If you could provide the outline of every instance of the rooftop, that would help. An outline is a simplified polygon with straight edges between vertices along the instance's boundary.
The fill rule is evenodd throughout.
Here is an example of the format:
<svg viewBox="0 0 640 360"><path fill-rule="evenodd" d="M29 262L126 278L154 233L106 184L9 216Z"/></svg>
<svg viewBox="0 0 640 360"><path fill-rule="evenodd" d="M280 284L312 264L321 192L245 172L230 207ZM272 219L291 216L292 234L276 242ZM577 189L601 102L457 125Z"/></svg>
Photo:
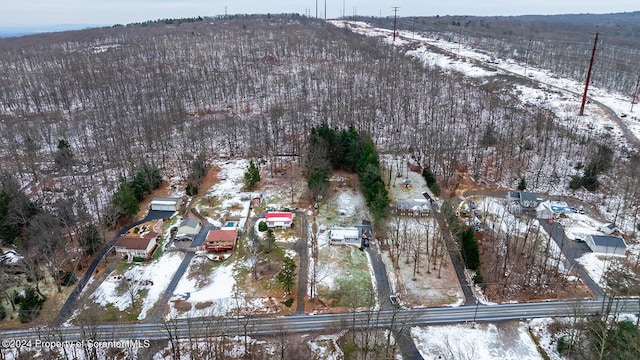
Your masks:
<svg viewBox="0 0 640 360"><path fill-rule="evenodd" d="M595 245L599 246L603 246L621 248L626 248L626 244L623 238L615 236L597 235L591 235Z"/></svg>

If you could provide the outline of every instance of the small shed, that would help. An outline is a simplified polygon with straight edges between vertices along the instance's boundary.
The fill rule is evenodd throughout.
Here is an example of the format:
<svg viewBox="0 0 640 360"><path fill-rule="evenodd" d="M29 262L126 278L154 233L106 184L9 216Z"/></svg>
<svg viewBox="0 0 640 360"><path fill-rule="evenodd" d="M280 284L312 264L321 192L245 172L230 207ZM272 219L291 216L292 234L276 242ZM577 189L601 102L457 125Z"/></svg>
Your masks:
<svg viewBox="0 0 640 360"><path fill-rule="evenodd" d="M263 199L263 194L259 192L254 192L251 197L252 205L257 206L261 204Z"/></svg>
<svg viewBox="0 0 640 360"><path fill-rule="evenodd" d="M610 235L614 233L617 230L615 224L611 223L606 223L599 227L599 230L604 233L608 235Z"/></svg>
<svg viewBox="0 0 640 360"><path fill-rule="evenodd" d="M161 197L154 197L150 204L150 209L160 211L177 211L181 204L181 198Z"/></svg>
<svg viewBox="0 0 640 360"><path fill-rule="evenodd" d="M625 255L627 246L623 238L615 236L603 235L590 235L585 235L585 242L593 252L597 253L606 254Z"/></svg>
<svg viewBox="0 0 640 360"><path fill-rule="evenodd" d="M416 161L412 159L411 158L408 162L407 160L407 165L410 170L414 172L420 173L422 170L422 168L420 164Z"/></svg>

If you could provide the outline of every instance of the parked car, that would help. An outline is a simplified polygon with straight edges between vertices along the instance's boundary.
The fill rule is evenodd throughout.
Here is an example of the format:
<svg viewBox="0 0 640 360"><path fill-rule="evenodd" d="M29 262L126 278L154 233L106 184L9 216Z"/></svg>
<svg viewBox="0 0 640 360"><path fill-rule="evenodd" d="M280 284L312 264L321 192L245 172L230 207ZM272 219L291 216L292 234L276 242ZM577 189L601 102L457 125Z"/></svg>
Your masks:
<svg viewBox="0 0 640 360"><path fill-rule="evenodd" d="M365 247L369 247L370 246L370 242L368 238L365 238L363 242L363 246Z"/></svg>
<svg viewBox="0 0 640 360"><path fill-rule="evenodd" d="M614 233L617 230L615 225L612 223L606 223L601 226L600 226L599 230L604 233L609 235Z"/></svg>
<svg viewBox="0 0 640 360"><path fill-rule="evenodd" d="M400 305L398 299L396 295L390 295L389 299L392 305L396 307L399 307Z"/></svg>

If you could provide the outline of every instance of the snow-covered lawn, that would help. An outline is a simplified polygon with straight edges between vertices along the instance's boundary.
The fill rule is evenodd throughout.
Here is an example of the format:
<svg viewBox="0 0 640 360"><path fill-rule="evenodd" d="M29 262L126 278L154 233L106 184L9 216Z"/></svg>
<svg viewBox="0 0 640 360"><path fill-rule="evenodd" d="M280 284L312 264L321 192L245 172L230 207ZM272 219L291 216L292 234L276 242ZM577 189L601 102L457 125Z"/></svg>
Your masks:
<svg viewBox="0 0 640 360"><path fill-rule="evenodd" d="M250 201L250 193L243 192L244 182L244 174L248 167L249 161L243 159L224 162L218 161L213 164L221 169L218 174L219 181L210 188L196 206L197 210L206 217L209 222L217 226L223 226L222 221L225 219L240 219L238 227L243 228L249 213Z"/></svg>
<svg viewBox="0 0 640 360"><path fill-rule="evenodd" d="M472 359L476 360L511 359L516 360L541 359L534 342L529 335L527 325L523 323L503 323L499 325L489 324L476 324L474 329L471 324L464 324L445 326L411 327L411 335L420 353L424 359Z"/></svg>
<svg viewBox="0 0 640 360"><path fill-rule="evenodd" d="M374 305L370 301L377 302L370 260L366 253L352 246L341 246L329 245L328 238L328 231L322 231L318 236L318 244L319 250L317 270L317 288L320 300L325 301L328 306L347 306L354 305L358 307L363 306ZM311 261L309 270L310 278L313 271Z"/></svg>
<svg viewBox="0 0 640 360"><path fill-rule="evenodd" d="M164 253L160 258L150 263L134 264L121 275L117 274L114 270L108 277L97 289L91 296L95 303L105 306L110 304L122 311L132 306L130 291L135 291L136 295L136 301L138 301L139 293L146 291L146 295L142 300L142 307L138 319L144 319L149 311L167 287L184 256L182 253L178 252Z"/></svg>
<svg viewBox="0 0 640 360"><path fill-rule="evenodd" d="M242 314L251 313L266 313L273 312L269 305L274 305L270 299L261 297L254 297L239 290L236 283L237 272L235 268L236 262L226 262L213 267L211 272L202 276L194 276L195 268L201 266L208 269L205 265L212 260L205 257L195 257L179 282L169 303L170 311L166 318L189 318L205 316L224 316L239 310Z"/></svg>
<svg viewBox="0 0 640 360"><path fill-rule="evenodd" d="M586 253L576 260L583 266L583 267L587 272L592 279L601 286L605 285L603 278L604 273L609 269L612 264L616 264L623 259L623 256L615 255L608 255L593 253Z"/></svg>

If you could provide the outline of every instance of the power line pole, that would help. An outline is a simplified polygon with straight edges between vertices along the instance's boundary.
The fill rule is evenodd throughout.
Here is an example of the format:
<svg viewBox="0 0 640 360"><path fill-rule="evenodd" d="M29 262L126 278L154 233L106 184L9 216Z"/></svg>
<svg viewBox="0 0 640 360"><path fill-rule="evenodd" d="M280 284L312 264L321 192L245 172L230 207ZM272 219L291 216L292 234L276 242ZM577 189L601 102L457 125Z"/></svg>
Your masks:
<svg viewBox="0 0 640 360"><path fill-rule="evenodd" d="M586 101L588 89L589 84L595 55L596 49L599 33L596 33L595 35L594 46L593 44L592 54L588 71L585 87L582 100L579 116L583 116L584 114L584 109Z"/></svg>
<svg viewBox="0 0 640 360"><path fill-rule="evenodd" d="M318 18L318 0L316 0L315 3L315 16L317 20Z"/></svg>
<svg viewBox="0 0 640 360"><path fill-rule="evenodd" d="M394 43L396 38L396 34L397 16L397 12L399 8L400 7L394 6L396 7L392 7L394 11L394 20L393 37L393 41Z"/></svg>
<svg viewBox="0 0 640 360"><path fill-rule="evenodd" d="M415 29L416 17L413 17L412 32L412 39L416 38L415 37Z"/></svg>
<svg viewBox="0 0 640 360"><path fill-rule="evenodd" d="M526 75L528 63L528 59L531 45L532 41L533 40L529 40L528 46L525 55L525 61L524 74Z"/></svg>
<svg viewBox="0 0 640 360"><path fill-rule="evenodd" d="M326 0L324 2L324 20L328 19L327 18L327 13Z"/></svg>

